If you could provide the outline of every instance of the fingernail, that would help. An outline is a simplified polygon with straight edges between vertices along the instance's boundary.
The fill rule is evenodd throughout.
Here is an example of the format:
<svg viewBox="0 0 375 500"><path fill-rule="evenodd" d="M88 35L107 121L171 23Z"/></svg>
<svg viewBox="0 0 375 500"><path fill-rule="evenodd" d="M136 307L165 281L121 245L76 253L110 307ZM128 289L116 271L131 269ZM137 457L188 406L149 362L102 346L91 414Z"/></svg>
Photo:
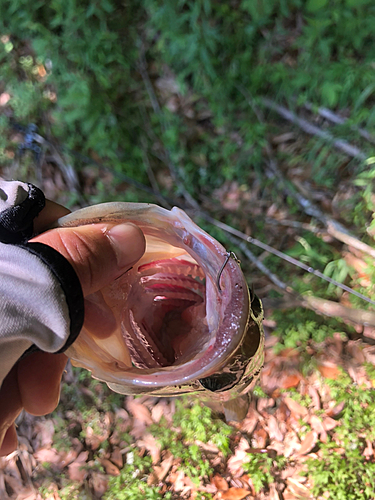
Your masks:
<svg viewBox="0 0 375 500"><path fill-rule="evenodd" d="M106 233L110 240L117 258L117 265L121 268L131 265L140 259L145 250L145 239L143 233L137 226L127 223L129 224L120 224L114 226Z"/></svg>

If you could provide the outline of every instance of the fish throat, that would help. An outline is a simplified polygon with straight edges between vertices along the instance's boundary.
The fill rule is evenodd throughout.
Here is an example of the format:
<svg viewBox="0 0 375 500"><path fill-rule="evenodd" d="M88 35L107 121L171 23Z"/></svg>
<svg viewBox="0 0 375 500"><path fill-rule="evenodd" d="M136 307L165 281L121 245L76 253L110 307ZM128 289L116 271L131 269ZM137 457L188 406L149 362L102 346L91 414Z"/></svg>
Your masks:
<svg viewBox="0 0 375 500"><path fill-rule="evenodd" d="M148 369L178 365L188 361L201 352L209 337L209 330L206 320L206 281L204 272L198 264L183 257L157 260L140 265L135 269L131 271L132 276L124 276L125 286L128 290L127 295L126 308L122 311L121 322L121 332L133 366L142 369ZM120 281L118 285L120 289L124 283Z"/></svg>

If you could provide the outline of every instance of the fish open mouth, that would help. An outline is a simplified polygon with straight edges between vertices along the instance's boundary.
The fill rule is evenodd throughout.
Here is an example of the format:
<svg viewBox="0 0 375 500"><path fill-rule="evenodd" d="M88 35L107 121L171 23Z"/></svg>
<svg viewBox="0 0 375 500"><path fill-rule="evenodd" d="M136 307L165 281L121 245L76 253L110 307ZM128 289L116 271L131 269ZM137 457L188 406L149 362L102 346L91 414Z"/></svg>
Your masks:
<svg viewBox="0 0 375 500"><path fill-rule="evenodd" d="M121 317L121 331L130 355L132 365L138 368L153 368L177 365L185 362L201 352L209 336L208 326L206 320L206 294L205 275L199 264L183 258L161 259L137 266L133 273L135 280L125 276L126 280L133 281L127 296L126 307L123 311Z"/></svg>
<svg viewBox="0 0 375 500"><path fill-rule="evenodd" d="M98 305L98 311L104 300L103 311L114 319L107 335L97 335L98 324L83 329L78 338L67 352L74 364L90 370L95 378L105 381L113 390L126 394L147 392L158 395L195 390L204 390L199 380L225 370L228 362L241 356L240 350L249 327L259 332L254 336L257 346L260 338L258 325L251 326L248 288L241 270L236 260L228 257L224 247L200 228L182 211L175 207L170 211L154 205L143 204L109 203L86 208L65 217L59 221L60 227L72 227L84 224L129 222L139 226L146 237L146 252L137 264L108 286L99 291L93 303Z"/></svg>

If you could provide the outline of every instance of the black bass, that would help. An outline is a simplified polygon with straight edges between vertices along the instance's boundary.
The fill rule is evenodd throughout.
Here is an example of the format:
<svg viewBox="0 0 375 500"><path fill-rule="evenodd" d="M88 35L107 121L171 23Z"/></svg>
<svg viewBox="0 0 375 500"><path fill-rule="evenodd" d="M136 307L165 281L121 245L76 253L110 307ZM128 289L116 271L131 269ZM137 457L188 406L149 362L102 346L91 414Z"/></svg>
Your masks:
<svg viewBox="0 0 375 500"><path fill-rule="evenodd" d="M175 207L170 211L152 204L114 202L81 209L60 219L54 227L75 227L89 224L130 222L140 227L146 237L146 251L142 258L127 272L93 297L94 302L104 301L115 318L117 328L106 338L100 338L84 328L75 343L67 352L75 365L89 369L95 378L106 382L111 389L122 394L148 394L158 396L170 396L187 393L203 393L218 401L225 402L246 394L254 385L263 363L264 332L262 327L263 311L261 302L254 294L250 293L237 259L218 242L194 223L181 209Z"/></svg>

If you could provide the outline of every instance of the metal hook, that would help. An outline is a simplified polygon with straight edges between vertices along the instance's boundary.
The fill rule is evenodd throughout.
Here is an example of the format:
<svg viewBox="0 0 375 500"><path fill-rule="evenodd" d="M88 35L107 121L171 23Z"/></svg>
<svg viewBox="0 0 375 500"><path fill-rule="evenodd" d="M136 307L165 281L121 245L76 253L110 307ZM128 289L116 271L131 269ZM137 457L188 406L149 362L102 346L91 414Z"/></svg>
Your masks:
<svg viewBox="0 0 375 500"><path fill-rule="evenodd" d="M221 267L218 273L216 283L219 290L221 292L222 290L220 286L220 281L222 273L230 258L232 258L238 263L236 264L240 264L240 260L239 260L234 252L230 251L229 250L226 254L224 262Z"/></svg>

